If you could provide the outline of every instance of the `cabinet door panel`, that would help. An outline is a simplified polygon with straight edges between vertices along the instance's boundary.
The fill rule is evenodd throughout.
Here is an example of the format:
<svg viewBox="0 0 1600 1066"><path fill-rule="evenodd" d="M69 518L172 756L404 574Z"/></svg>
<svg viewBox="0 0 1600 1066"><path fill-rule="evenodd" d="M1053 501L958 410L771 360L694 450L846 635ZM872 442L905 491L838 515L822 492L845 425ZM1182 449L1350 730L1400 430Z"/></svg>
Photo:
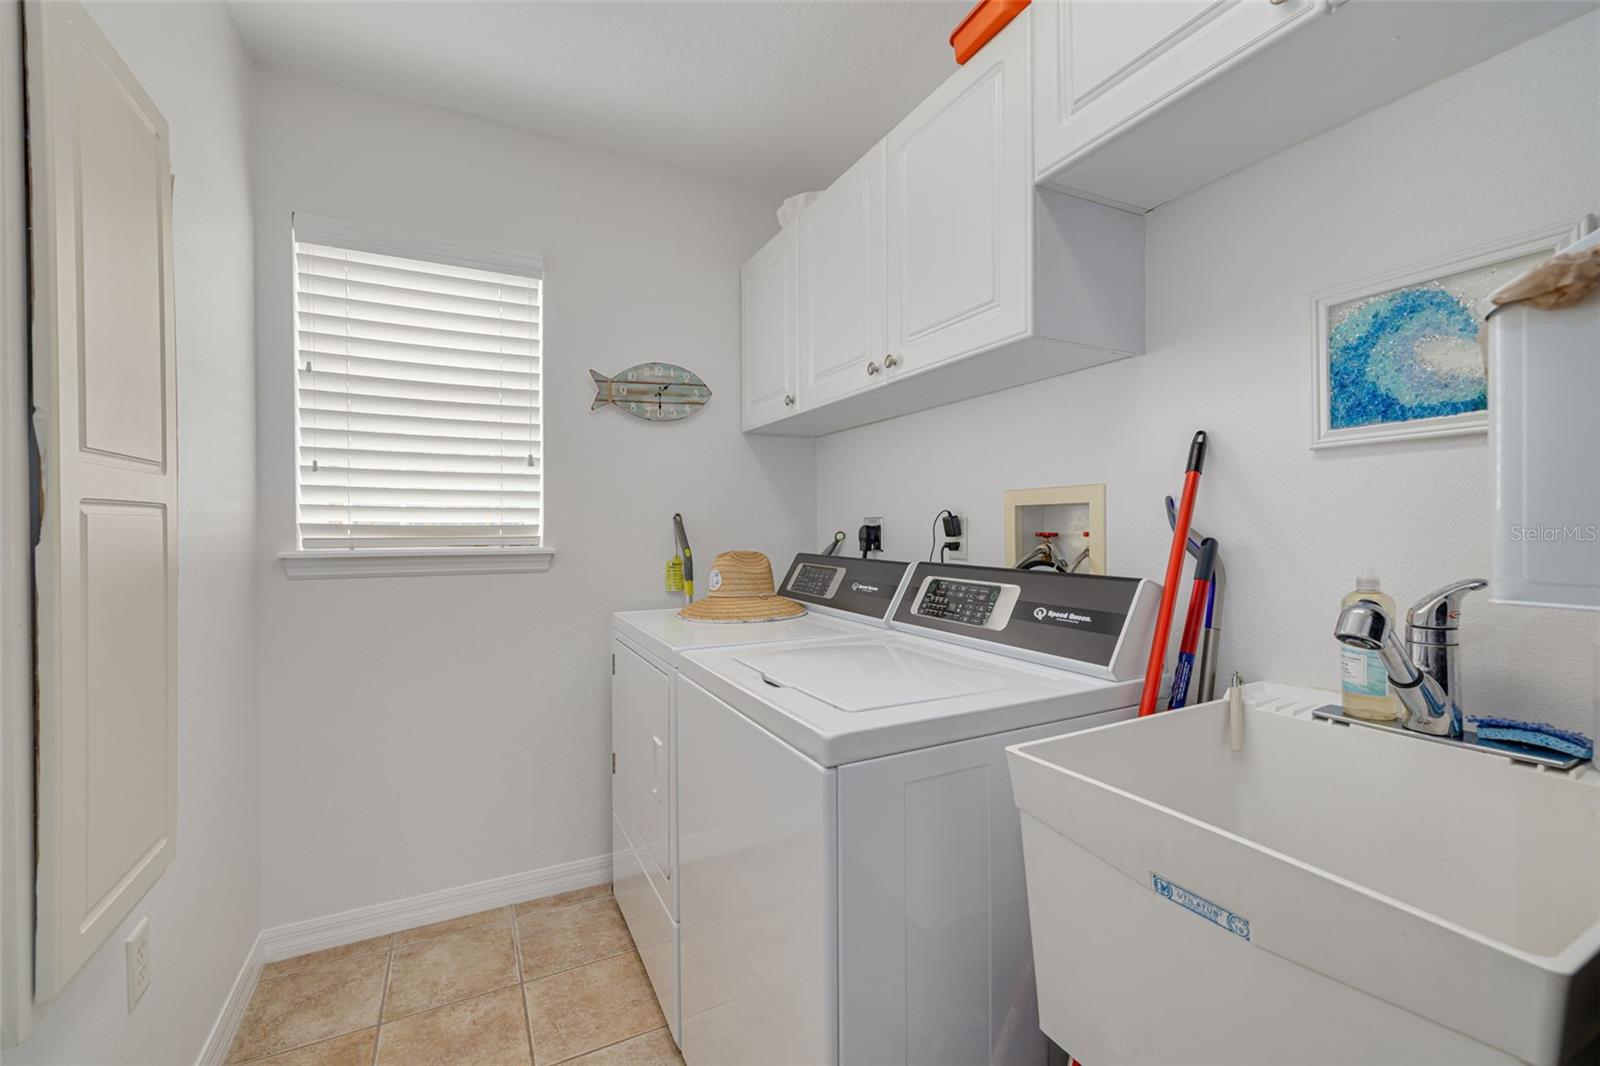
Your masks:
<svg viewBox="0 0 1600 1066"><path fill-rule="evenodd" d="M798 244L794 225L782 231L748 261L741 270L741 346L743 425L747 430L782 417L796 410L798 347Z"/></svg>
<svg viewBox="0 0 1600 1066"><path fill-rule="evenodd" d="M892 131L888 139L888 254L890 346L903 373L1024 335L1028 325L1033 183L1031 164L1028 70L1029 21L1025 12Z"/></svg>
<svg viewBox="0 0 1600 1066"><path fill-rule="evenodd" d="M885 324L884 147L881 142L808 206L798 222L800 246L800 382L802 399L808 408L864 390L884 380L882 374L868 374L868 363L882 364L885 353Z"/></svg>
<svg viewBox="0 0 1600 1066"><path fill-rule="evenodd" d="M1052 171L1222 71L1313 10L1311 0L1143 0L1063 0L1035 5L1035 156L1041 174Z"/></svg>
<svg viewBox="0 0 1600 1066"><path fill-rule="evenodd" d="M1071 106L1079 106L1121 78L1156 60L1228 5L1231 0L1196 3L1191 0L1146 0L1137 4L1109 3L1084 0L1065 4L1062 11L1068 22L1067 37L1070 59L1068 86Z"/></svg>

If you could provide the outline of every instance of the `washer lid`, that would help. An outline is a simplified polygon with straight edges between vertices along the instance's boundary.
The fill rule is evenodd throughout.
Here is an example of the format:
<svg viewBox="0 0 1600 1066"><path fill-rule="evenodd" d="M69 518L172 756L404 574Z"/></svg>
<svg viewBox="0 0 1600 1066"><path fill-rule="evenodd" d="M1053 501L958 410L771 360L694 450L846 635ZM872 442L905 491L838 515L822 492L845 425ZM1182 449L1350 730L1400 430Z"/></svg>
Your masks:
<svg viewBox="0 0 1600 1066"><path fill-rule="evenodd" d="M758 673L766 685L794 690L842 711L853 713L978 694L1033 683L1038 679L1013 670L994 667L975 659L903 644L876 641L829 644L768 651L753 650L735 657L737 662Z"/></svg>

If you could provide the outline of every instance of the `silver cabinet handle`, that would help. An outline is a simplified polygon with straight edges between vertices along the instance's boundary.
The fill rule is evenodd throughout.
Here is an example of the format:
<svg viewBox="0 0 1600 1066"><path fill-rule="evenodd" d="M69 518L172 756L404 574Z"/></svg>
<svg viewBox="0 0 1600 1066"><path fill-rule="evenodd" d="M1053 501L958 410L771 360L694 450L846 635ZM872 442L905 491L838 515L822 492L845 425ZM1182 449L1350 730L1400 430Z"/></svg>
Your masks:
<svg viewBox="0 0 1600 1066"><path fill-rule="evenodd" d="M887 369L892 369L900 365L901 360L893 354L890 354L885 357L883 365Z"/></svg>
<svg viewBox="0 0 1600 1066"><path fill-rule="evenodd" d="M880 366L875 362L869 361L866 367L866 371L869 377L870 376L876 375L881 372Z"/></svg>
<svg viewBox="0 0 1600 1066"><path fill-rule="evenodd" d="M791 394L786 394L783 401L785 406L791 407L795 405L795 397Z"/></svg>

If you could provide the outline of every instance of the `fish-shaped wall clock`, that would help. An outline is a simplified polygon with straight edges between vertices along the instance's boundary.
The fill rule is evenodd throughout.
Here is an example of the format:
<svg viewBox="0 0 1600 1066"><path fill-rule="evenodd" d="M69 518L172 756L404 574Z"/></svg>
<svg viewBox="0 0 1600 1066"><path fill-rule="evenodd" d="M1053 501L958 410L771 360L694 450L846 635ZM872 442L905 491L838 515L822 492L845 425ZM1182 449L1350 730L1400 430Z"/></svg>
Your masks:
<svg viewBox="0 0 1600 1066"><path fill-rule="evenodd" d="M596 395L590 410L597 409L609 403L639 418L652 421L673 421L687 418L706 404L711 397L711 390L697 375L679 366L662 363L644 363L627 368L611 378L591 369L590 373L596 388Z"/></svg>

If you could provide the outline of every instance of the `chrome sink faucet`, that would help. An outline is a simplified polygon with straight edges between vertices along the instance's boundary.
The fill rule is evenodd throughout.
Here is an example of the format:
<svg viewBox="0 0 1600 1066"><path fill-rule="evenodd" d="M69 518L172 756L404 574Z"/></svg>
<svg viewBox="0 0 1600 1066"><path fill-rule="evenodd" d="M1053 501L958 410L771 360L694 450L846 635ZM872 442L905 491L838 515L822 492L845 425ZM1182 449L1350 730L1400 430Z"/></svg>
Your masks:
<svg viewBox="0 0 1600 1066"><path fill-rule="evenodd" d="M1335 628L1335 638L1346 645L1377 652L1398 698L1406 708L1405 728L1430 735L1460 737L1461 730L1458 630L1461 600L1469 592L1487 587L1483 579L1465 579L1440 588L1417 602L1408 612L1406 638L1402 644L1386 611L1375 600L1361 599L1342 610Z"/></svg>

